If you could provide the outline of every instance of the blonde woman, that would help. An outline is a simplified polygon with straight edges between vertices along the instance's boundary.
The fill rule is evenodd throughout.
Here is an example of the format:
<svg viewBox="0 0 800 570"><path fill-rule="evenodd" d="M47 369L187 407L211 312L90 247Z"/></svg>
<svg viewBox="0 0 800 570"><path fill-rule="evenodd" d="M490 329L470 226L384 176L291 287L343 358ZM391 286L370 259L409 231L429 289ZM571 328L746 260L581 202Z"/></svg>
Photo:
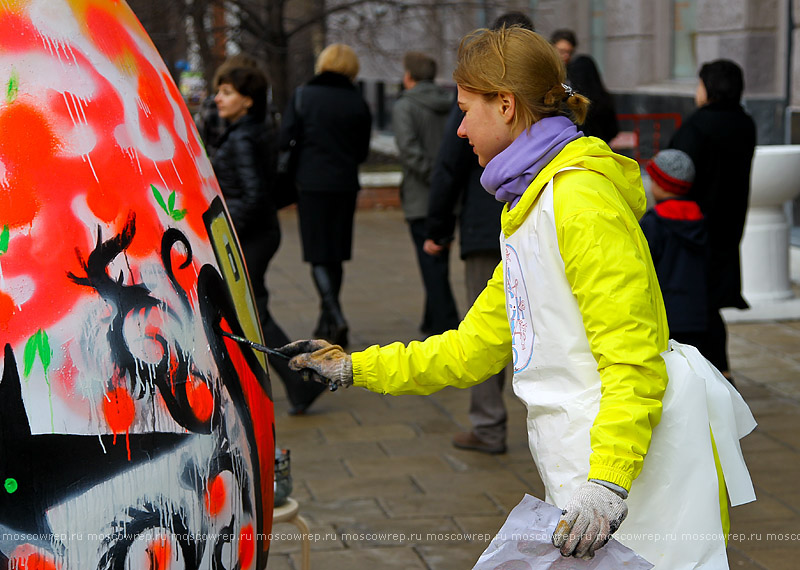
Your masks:
<svg viewBox="0 0 800 570"><path fill-rule="evenodd" d="M281 147L285 149L294 141L297 155L296 185L298 192L298 213L304 260L312 265L312 277L320 298L320 314L314 335L342 345L347 345L349 327L342 311L339 298L343 277L342 263L351 258L353 223L357 193L360 188L358 178L358 165L367 159L371 130L371 115L368 107L354 83L359 70L359 60L352 48L343 44L332 44L322 51L316 61L316 76L296 89L285 110L281 130Z"/></svg>
<svg viewBox="0 0 800 570"><path fill-rule="evenodd" d="M454 78L458 86L458 102L465 115L457 133L469 141L484 168L482 186L506 204L501 215L503 261L458 328L422 342L372 347L350 355L322 341L299 341L283 348L294 357L289 365L311 377L344 386L355 384L383 394L428 394L447 386L466 387L477 384L513 361L515 393L527 407L528 444L546 489L546 500L564 510L551 540L564 556L592 557L616 530L619 540L660 568L725 568L727 519L723 479L717 475L709 415L735 416L736 406L746 406L718 373L692 383L685 353L698 354L690 347L669 343L665 311L648 246L637 221L647 206L637 162L613 153L601 139L583 136L575 124L585 117L588 101L564 84L564 68L552 46L535 32L515 27L496 31L480 30L463 39ZM712 427L726 477L746 487L750 480L737 453L740 430L716 423ZM704 383L729 395L728 404L709 412L702 390ZM746 489L736 493L736 502L749 495Z"/></svg>

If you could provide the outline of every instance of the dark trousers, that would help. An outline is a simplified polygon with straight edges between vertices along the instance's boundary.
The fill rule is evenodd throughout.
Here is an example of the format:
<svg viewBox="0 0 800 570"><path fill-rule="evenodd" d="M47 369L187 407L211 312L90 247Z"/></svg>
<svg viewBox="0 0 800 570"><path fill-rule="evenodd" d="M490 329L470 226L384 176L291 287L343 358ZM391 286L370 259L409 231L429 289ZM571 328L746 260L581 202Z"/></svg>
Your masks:
<svg viewBox="0 0 800 570"><path fill-rule="evenodd" d="M495 445L505 445L506 435L507 414L503 399L503 389L506 375L505 368L481 383L470 388L470 399L469 418L472 425L472 431L477 437L488 444ZM497 265L501 260L499 251L495 252L482 252L471 254L465 257L465 277L468 301L471 305L485 288Z"/></svg>
<svg viewBox="0 0 800 570"><path fill-rule="evenodd" d="M457 327L459 323L458 313L449 280L449 248L440 255L432 256L424 252L423 245L427 235L425 219L408 220L411 234L415 247L425 292L425 306L423 320L419 330L427 334L438 334Z"/></svg>
<svg viewBox="0 0 800 570"><path fill-rule="evenodd" d="M729 372L729 364L727 354L727 332L725 324L719 310L711 308L708 312L708 325L706 331L698 333L686 333L671 331L671 337L679 342L692 345L710 362L721 372Z"/></svg>
<svg viewBox="0 0 800 570"><path fill-rule="evenodd" d="M251 281L255 299L255 303L264 336L265 344L270 347L280 347L290 342L289 338L272 317L268 308L269 295L265 281L268 264L278 249L280 242L280 230L278 226L257 234L244 236L240 239L242 251ZM325 389L325 385L314 382L305 382L299 374L288 367L287 361L270 355L268 361L283 383L292 408L307 407Z"/></svg>

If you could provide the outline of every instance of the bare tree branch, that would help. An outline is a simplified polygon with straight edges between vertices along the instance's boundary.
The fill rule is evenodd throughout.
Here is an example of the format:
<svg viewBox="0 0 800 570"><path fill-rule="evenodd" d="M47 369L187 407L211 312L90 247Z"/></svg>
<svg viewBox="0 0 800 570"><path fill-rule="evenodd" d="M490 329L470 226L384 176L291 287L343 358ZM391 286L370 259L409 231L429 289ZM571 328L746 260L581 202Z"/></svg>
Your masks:
<svg viewBox="0 0 800 570"><path fill-rule="evenodd" d="M328 26L332 35L368 48L379 61L383 58L388 70L397 65L398 53L419 40L431 50L445 51L458 38L448 34L453 17L462 14L486 13L490 10L505 9L511 2L479 0L460 1L412 0L294 0L287 12L287 0L179 0L172 2L161 0L128 0L140 6L139 10L161 11L162 18L178 18L166 28L155 19L151 35L165 29L185 29L186 21L191 21L193 43L204 66L204 76L209 85L215 69L224 57L226 41L232 40L254 56L263 58L271 81L274 101L280 109L287 99L291 88L290 81L301 81L306 69L313 66L313 59L317 50L330 41ZM213 15L223 8L226 16L216 25ZM174 10L168 11L166 6L180 4L177 17Z"/></svg>

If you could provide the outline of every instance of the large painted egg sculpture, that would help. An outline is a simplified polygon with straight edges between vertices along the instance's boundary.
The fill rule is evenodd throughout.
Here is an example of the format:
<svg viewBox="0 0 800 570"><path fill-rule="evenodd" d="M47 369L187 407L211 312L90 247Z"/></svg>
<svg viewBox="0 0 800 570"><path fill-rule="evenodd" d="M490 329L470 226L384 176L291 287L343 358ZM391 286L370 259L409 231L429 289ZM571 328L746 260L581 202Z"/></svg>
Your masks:
<svg viewBox="0 0 800 570"><path fill-rule="evenodd" d="M260 355L220 335L222 330L260 342L260 330L242 257L215 178L189 113L157 52L126 3L114 0L11 0L0 3L0 473L0 568L53 570L120 569L260 569L266 566L273 497L274 415L266 363Z"/></svg>

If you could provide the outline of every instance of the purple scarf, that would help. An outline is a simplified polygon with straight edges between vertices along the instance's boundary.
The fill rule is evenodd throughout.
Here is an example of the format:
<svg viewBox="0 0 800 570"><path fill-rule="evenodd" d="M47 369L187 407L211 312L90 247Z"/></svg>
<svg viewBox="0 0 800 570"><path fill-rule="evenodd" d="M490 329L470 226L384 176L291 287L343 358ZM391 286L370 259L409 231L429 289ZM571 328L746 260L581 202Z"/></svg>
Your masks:
<svg viewBox="0 0 800 570"><path fill-rule="evenodd" d="M558 116L543 118L522 132L508 147L493 158L486 166L481 178L481 185L499 201L509 202L509 210L515 206L526 189L534 178L567 144L584 135L568 117Z"/></svg>

